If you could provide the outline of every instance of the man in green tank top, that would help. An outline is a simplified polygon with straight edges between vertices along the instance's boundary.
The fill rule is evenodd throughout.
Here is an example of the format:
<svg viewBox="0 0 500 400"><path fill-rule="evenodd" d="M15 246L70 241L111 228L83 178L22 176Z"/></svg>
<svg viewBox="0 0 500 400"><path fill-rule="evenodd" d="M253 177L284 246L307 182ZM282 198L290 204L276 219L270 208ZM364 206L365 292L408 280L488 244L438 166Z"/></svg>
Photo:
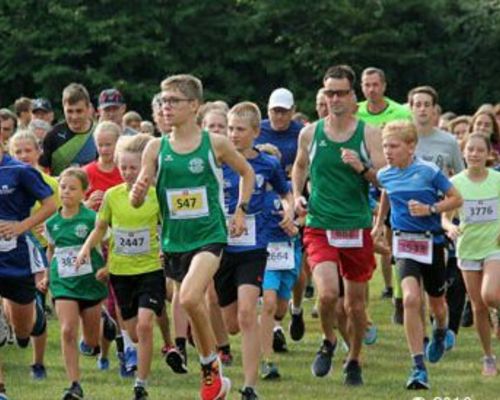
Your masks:
<svg viewBox="0 0 500 400"><path fill-rule="evenodd" d="M345 385L359 385L363 383L359 360L362 342L367 323L365 305L367 284L375 267L370 229L372 222L372 216L368 201L368 182L375 182L376 169L385 164L381 146L380 132L355 118L353 114L353 95L354 73L350 67L343 65L331 67L326 73L323 82L329 113L327 117L304 128L299 136L299 147L292 173L292 179L296 210L299 215L307 215L304 242L316 286L318 290L320 316L324 340L312 366L314 376L324 376L331 370L332 356L338 340L334 332L335 304L339 296L339 272L345 287L345 306L350 329L348 334L349 354L344 369ZM305 199L301 196L308 174L311 182L311 193L307 210Z"/></svg>
<svg viewBox="0 0 500 400"><path fill-rule="evenodd" d="M202 102L202 85L200 80L190 75L175 75L164 80L161 85L161 98L163 117L172 130L168 136L150 141L144 152L140 175L131 192L130 199L133 206L138 208L144 201L148 187L156 181L157 194L162 214L162 247L166 261L165 269L168 276L175 280L179 290L180 302L190 319L202 367L202 380L200 394L202 400L224 399L230 387L230 379L223 377L220 362L217 356L215 341L204 299L206 288L219 267L220 258L227 239L226 226L223 211L222 172L219 165L225 163L241 176L239 204L229 226L231 235L240 236L245 229L245 215L254 186L254 172L243 156L239 154L226 137L202 131L196 123L197 112Z"/></svg>

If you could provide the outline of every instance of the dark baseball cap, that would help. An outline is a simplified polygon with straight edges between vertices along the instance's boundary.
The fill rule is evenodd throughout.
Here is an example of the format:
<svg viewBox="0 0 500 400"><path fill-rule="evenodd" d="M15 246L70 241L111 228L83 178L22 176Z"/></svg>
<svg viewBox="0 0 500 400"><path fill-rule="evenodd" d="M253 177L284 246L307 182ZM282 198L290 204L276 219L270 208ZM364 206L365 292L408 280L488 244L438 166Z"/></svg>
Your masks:
<svg viewBox="0 0 500 400"><path fill-rule="evenodd" d="M106 89L101 92L99 96L98 103L98 108L101 109L106 108L112 106L120 106L125 104L124 98L120 91L114 88Z"/></svg>
<svg viewBox="0 0 500 400"><path fill-rule="evenodd" d="M32 101L32 111L40 111L51 112L53 111L52 106L49 100L44 98L37 98Z"/></svg>

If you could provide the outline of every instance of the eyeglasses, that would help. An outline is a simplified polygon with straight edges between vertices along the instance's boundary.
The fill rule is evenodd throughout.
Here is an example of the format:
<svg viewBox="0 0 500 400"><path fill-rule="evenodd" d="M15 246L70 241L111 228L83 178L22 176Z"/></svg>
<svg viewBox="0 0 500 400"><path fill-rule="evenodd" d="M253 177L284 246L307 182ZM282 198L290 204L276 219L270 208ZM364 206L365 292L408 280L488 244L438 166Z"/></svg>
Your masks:
<svg viewBox="0 0 500 400"><path fill-rule="evenodd" d="M194 100L192 99L186 98L166 97L162 97L159 99L161 105L167 105L172 107L176 107L180 105L183 102L188 102Z"/></svg>
<svg viewBox="0 0 500 400"><path fill-rule="evenodd" d="M332 98L335 96L340 97L344 97L350 94L351 93L351 89L347 89L343 90L324 90L323 93L326 97L331 98Z"/></svg>

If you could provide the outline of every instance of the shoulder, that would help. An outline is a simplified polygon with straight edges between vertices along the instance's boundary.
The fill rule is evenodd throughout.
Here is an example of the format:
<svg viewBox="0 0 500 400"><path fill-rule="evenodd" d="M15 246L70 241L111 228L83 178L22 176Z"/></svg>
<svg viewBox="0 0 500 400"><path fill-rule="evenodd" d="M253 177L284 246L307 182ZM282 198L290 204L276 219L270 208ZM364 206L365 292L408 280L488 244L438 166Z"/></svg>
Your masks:
<svg viewBox="0 0 500 400"><path fill-rule="evenodd" d="M288 132L293 134L298 135L303 128L304 126L303 124L292 120L288 129Z"/></svg>
<svg viewBox="0 0 500 400"><path fill-rule="evenodd" d="M413 162L414 168L429 171L435 174L440 172L440 168L433 162L424 160L420 157L416 157L414 163Z"/></svg>
<svg viewBox="0 0 500 400"><path fill-rule="evenodd" d="M450 133L440 129L436 128L435 133L436 137L439 138L440 141L454 145L458 145L456 138Z"/></svg>

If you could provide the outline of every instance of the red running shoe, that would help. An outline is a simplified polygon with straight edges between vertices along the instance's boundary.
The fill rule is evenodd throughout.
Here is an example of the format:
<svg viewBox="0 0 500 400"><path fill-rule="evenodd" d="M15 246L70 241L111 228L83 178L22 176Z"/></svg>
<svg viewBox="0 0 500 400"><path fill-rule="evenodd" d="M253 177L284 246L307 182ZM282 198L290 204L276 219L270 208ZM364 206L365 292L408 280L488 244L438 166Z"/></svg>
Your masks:
<svg viewBox="0 0 500 400"><path fill-rule="evenodd" d="M210 364L206 365L202 365L202 379L200 391L200 400L224 400L229 392L231 385L231 381L222 375L222 367L219 358L218 358Z"/></svg>

